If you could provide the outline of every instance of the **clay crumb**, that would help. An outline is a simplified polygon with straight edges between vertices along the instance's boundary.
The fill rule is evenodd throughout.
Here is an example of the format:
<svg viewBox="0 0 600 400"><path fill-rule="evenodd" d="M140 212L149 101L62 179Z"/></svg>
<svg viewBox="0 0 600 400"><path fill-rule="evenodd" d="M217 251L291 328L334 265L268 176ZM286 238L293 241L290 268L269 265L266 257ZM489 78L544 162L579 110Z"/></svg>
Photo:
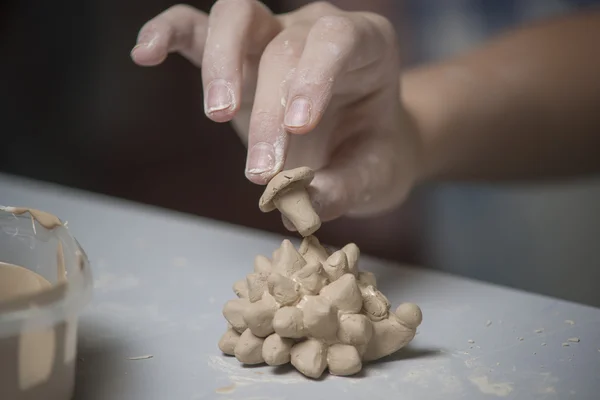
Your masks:
<svg viewBox="0 0 600 400"><path fill-rule="evenodd" d="M153 358L153 355L143 355L141 356L129 357L128 360L132 360L135 361L140 360L144 360Z"/></svg>
<svg viewBox="0 0 600 400"><path fill-rule="evenodd" d="M574 338L569 338L567 341L569 342L576 343L580 342L580 339L576 337L572 337Z"/></svg>
<svg viewBox="0 0 600 400"><path fill-rule="evenodd" d="M538 334L543 333L544 330L542 329L538 329L534 331L534 332Z"/></svg>
<svg viewBox="0 0 600 400"><path fill-rule="evenodd" d="M227 394L231 393L235 390L236 386L235 383L233 383L227 386L221 387L215 390L216 393L221 394Z"/></svg>
<svg viewBox="0 0 600 400"><path fill-rule="evenodd" d="M486 327L488 327L492 325L492 321L491 320L487 320L485 324Z"/></svg>
<svg viewBox="0 0 600 400"><path fill-rule="evenodd" d="M565 342L561 344L563 345L561 346L565 347L569 347L569 343L567 342Z"/></svg>
<svg viewBox="0 0 600 400"><path fill-rule="evenodd" d="M573 325L576 323L572 320L565 320L564 322L567 324Z"/></svg>
<svg viewBox="0 0 600 400"><path fill-rule="evenodd" d="M468 341L469 344L473 344L476 342L474 340L470 339Z"/></svg>

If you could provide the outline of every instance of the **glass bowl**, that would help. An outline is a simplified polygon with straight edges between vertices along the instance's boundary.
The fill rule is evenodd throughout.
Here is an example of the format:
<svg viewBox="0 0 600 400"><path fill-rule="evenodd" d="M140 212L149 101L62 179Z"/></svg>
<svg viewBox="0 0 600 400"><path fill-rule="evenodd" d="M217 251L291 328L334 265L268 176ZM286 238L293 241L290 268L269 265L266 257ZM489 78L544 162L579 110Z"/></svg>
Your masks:
<svg viewBox="0 0 600 400"><path fill-rule="evenodd" d="M92 280L88 259L81 247L57 217L37 210L0 206L0 399L23 400L66 400L72 398L75 376L78 315L91 298Z"/></svg>

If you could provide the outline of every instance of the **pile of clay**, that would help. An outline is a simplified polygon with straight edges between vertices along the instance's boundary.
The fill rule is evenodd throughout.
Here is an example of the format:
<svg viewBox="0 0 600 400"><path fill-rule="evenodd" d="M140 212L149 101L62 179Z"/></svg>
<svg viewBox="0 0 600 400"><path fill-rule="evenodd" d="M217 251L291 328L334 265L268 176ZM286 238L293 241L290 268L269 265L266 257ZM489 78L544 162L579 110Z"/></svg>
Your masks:
<svg viewBox="0 0 600 400"><path fill-rule="evenodd" d="M375 275L358 269L359 249L354 243L334 252L328 251L314 235L305 236L298 250L289 240L284 240L280 248L274 251L271 259L260 255L255 258L254 272L234 284L233 289L238 298L225 303L223 314L228 322L228 329L219 342L219 347L223 353L234 356L244 364L266 364L276 366L290 363L300 372L310 378L319 378L327 368L331 374L344 376L356 374L362 369L362 363L390 355L411 342L422 319L422 313L417 305L409 303L402 304L392 313L390 301L377 289ZM296 176L303 176L302 185L289 192L280 191L275 195L280 197L278 204L291 204L296 208L283 212L296 226L299 232L314 232L321 225L305 195L305 187L312 178L312 172L306 168L282 172L272 180L280 189L282 181L293 181ZM261 201L267 196L273 199L273 185L269 184ZM294 201L284 200L288 193L295 197Z"/></svg>

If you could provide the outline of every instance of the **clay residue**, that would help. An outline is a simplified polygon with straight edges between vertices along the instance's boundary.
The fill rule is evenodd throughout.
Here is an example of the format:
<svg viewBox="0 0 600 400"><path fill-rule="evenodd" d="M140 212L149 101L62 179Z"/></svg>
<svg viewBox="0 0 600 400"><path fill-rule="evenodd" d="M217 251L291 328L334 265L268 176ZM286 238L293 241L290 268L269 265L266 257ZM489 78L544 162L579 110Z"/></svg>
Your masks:
<svg viewBox="0 0 600 400"><path fill-rule="evenodd" d="M509 382L494 383L489 380L488 376L484 375L476 376L469 377L469 380L479 389L481 393L489 395L493 395L499 397L505 397L509 395L513 390L513 384Z"/></svg>
<svg viewBox="0 0 600 400"><path fill-rule="evenodd" d="M50 282L40 275L28 269L14 265L0 262L0 303L13 300L19 298L30 296L47 289L52 286Z"/></svg>
<svg viewBox="0 0 600 400"><path fill-rule="evenodd" d="M236 384L234 383L231 384L217 389L214 391L218 394L228 394L233 392L236 388Z"/></svg>
<svg viewBox="0 0 600 400"><path fill-rule="evenodd" d="M59 227L63 225L59 218L54 215L47 212L41 211L36 209L19 207L2 207L1 210L17 215L22 215L28 212L33 220L37 221L40 225L49 230Z"/></svg>

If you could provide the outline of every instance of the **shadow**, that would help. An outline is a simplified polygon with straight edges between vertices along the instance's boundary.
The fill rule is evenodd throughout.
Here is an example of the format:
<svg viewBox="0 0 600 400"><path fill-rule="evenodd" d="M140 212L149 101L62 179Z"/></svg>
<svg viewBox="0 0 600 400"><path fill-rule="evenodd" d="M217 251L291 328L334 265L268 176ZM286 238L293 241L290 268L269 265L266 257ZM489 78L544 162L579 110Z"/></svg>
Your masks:
<svg viewBox="0 0 600 400"><path fill-rule="evenodd" d="M113 382L118 381L121 393L134 393L136 383L122 378L128 376L125 367L124 358L127 353L127 347L116 338L107 335L107 339L101 340L96 338L102 337L103 331L109 335L112 331L109 326L96 323L92 323L88 320L82 319L79 324L76 374L75 381L75 391L72 400L101 400L110 398L113 394L106 392Z"/></svg>
<svg viewBox="0 0 600 400"><path fill-rule="evenodd" d="M376 370L379 368L383 368L387 363L403 361L415 359L424 359L434 357L447 356L447 353L442 352L442 349L422 348L413 348L408 346L386 357L364 364L361 373L368 377L370 370Z"/></svg>
<svg viewBox="0 0 600 400"><path fill-rule="evenodd" d="M280 375L295 374L309 381L321 382L328 378L331 375L326 371L318 378L311 378L306 376L296 369L291 363L288 363L283 365L277 366L272 368L272 373L278 376Z"/></svg>

